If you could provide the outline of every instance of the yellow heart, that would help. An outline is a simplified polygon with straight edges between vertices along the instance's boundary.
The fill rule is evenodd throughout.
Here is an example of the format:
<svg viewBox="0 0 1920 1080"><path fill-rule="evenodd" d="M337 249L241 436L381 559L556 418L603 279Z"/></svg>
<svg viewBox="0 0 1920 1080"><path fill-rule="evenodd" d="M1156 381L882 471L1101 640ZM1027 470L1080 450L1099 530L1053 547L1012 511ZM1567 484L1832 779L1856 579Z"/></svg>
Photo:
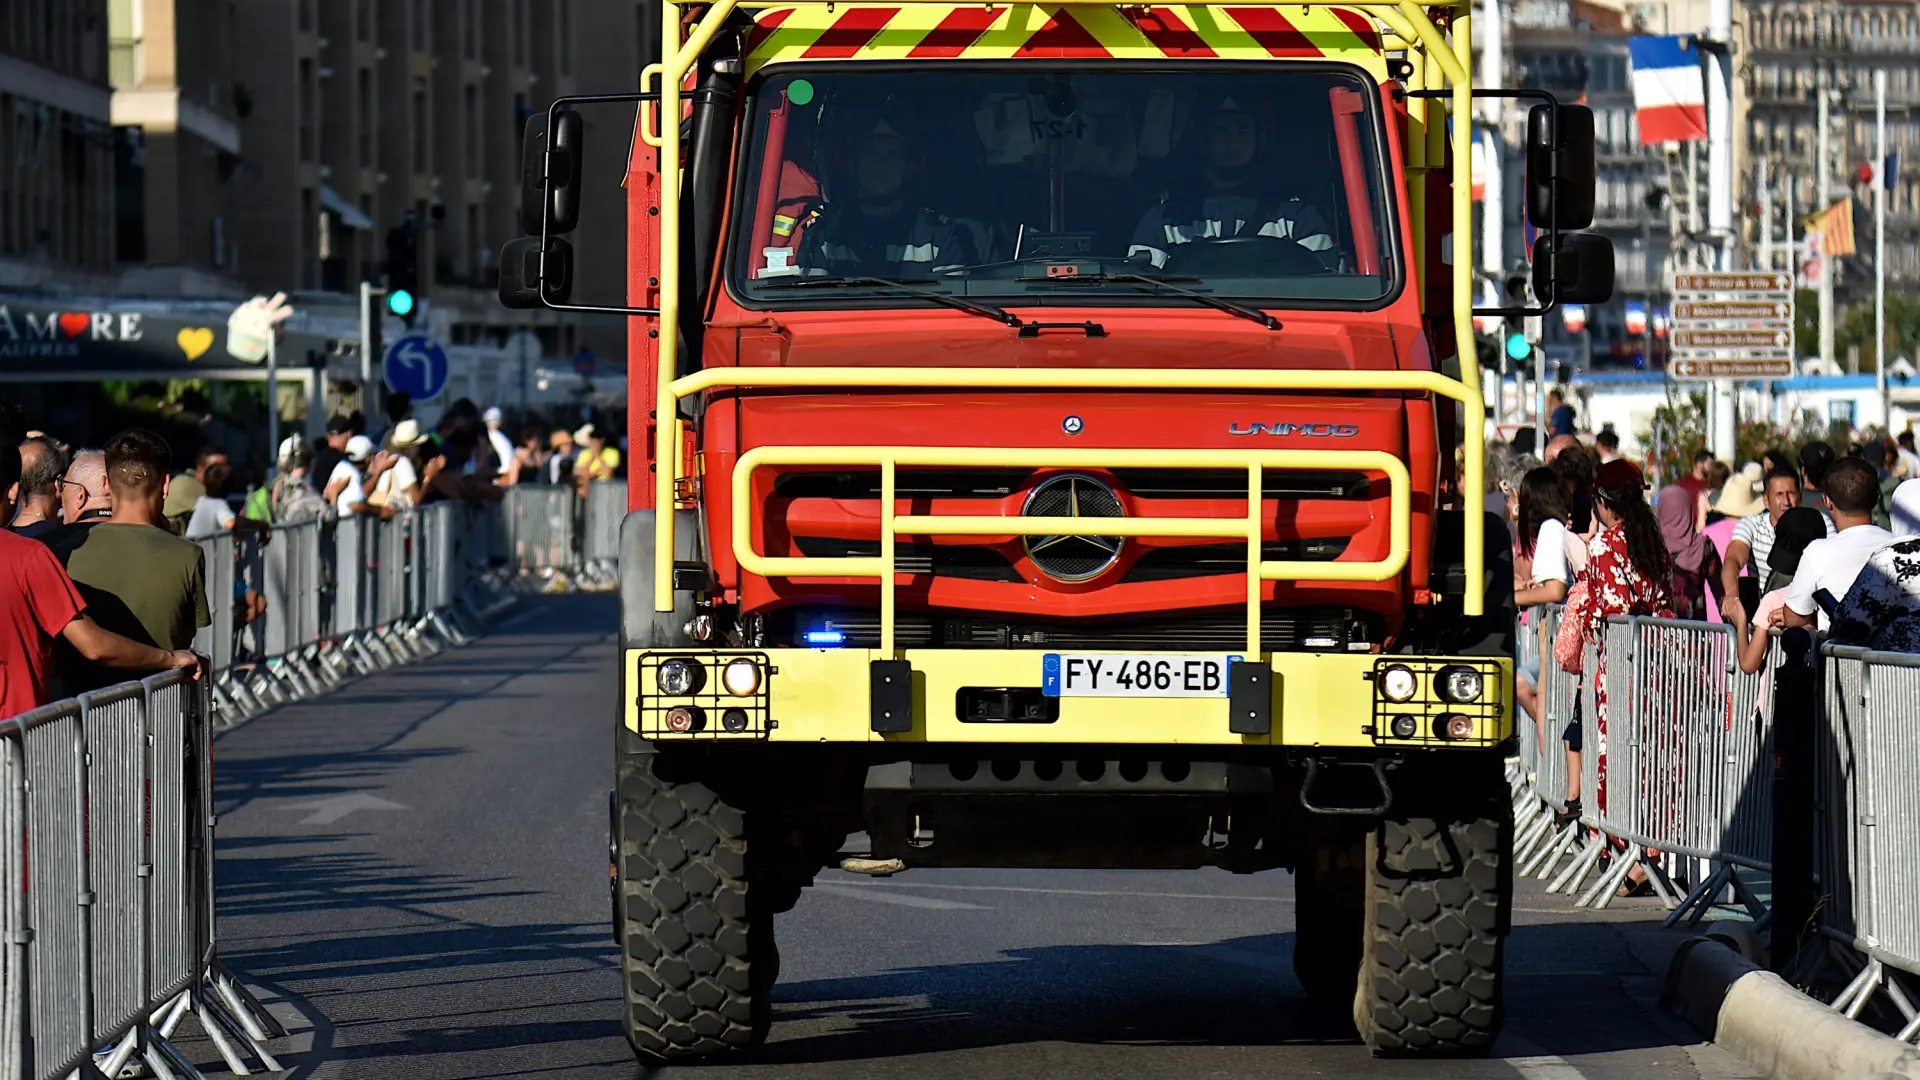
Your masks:
<svg viewBox="0 0 1920 1080"><path fill-rule="evenodd" d="M210 349L214 341L214 331L208 328L183 328L176 334L176 342L188 361L195 361Z"/></svg>

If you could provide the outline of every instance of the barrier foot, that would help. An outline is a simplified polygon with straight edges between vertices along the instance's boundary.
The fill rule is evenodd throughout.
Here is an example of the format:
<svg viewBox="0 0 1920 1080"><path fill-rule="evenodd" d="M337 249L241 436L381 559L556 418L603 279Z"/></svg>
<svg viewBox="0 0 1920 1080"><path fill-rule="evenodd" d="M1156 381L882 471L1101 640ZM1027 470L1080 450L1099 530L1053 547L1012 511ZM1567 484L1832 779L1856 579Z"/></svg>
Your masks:
<svg viewBox="0 0 1920 1080"><path fill-rule="evenodd" d="M1524 876L1536 877L1544 881L1553 875L1560 857L1578 851L1579 830L1577 826L1554 830L1550 828L1546 841L1535 847L1526 861L1519 864L1519 872Z"/></svg>
<svg viewBox="0 0 1920 1080"><path fill-rule="evenodd" d="M1604 836L1596 833L1592 840L1583 847L1569 864L1549 885L1546 891L1552 893L1564 891L1570 895L1579 888L1589 870L1597 865L1606 843ZM1568 834L1573 833L1578 826L1569 826Z"/></svg>
<svg viewBox="0 0 1920 1080"><path fill-rule="evenodd" d="M466 645L472 641L472 636L465 633L459 628L454 620L448 617L448 612L444 610L436 610L429 617L436 629L450 642L456 645Z"/></svg>
<svg viewBox="0 0 1920 1080"><path fill-rule="evenodd" d="M287 1033L282 1025L268 1011L215 960L209 968L210 979L221 999L226 1003L228 1014L237 1019L251 1040L263 1042L270 1038L284 1037Z"/></svg>
<svg viewBox="0 0 1920 1080"><path fill-rule="evenodd" d="M1629 842L1626 848L1614 858L1607 872L1601 875L1592 888L1577 901L1575 905L1596 910L1605 909L1614 894L1626 880L1632 869L1641 859L1641 849L1638 844Z"/></svg>
<svg viewBox="0 0 1920 1080"><path fill-rule="evenodd" d="M158 1080L205 1080L204 1075L173 1048L169 1042L157 1036L149 1040L143 1051L143 1059Z"/></svg>
<svg viewBox="0 0 1920 1080"><path fill-rule="evenodd" d="M1870 959L1861 971L1834 1000L1829 1007L1834 1011L1842 1013L1849 1019L1856 1019L1884 978L1884 969L1879 959Z"/></svg>
<svg viewBox="0 0 1920 1080"><path fill-rule="evenodd" d="M229 1030L204 1001L195 1001L195 1016L231 1072L237 1075L251 1075L251 1071L229 1037Z"/></svg>
<svg viewBox="0 0 1920 1080"><path fill-rule="evenodd" d="M272 1072L282 1071L283 1067L265 1045L263 1038L256 1038L246 1030L243 1022L222 1006L217 994L203 994L196 1004L198 1017L211 1034L218 1027L222 1027L236 1039L245 1043L245 1050L258 1059L266 1070ZM234 1072L244 1074L246 1069L235 1067ZM233 1063L234 1057L228 1056L229 1063ZM228 1052L223 1049L223 1056Z"/></svg>
<svg viewBox="0 0 1920 1080"><path fill-rule="evenodd" d="M1667 928L1672 928L1685 918L1689 928L1695 927L1713 905L1712 898L1731 884L1734 877L1731 864L1722 864L1671 911L1662 924Z"/></svg>

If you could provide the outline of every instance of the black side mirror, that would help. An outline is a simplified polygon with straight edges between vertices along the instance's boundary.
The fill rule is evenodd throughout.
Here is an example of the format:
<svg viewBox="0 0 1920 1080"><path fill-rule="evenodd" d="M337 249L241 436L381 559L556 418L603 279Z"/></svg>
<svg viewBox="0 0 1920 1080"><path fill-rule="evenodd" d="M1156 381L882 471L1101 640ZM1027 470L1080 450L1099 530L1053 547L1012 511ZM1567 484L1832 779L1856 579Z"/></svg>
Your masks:
<svg viewBox="0 0 1920 1080"><path fill-rule="evenodd" d="M584 125L579 112L564 108L555 113L550 131L546 112L528 117L523 133L520 202L520 222L523 233L538 237L544 227L550 236L571 232L578 227L583 170Z"/></svg>
<svg viewBox="0 0 1920 1080"><path fill-rule="evenodd" d="M1571 230L1588 228L1593 219L1596 176L1595 126L1592 110L1582 105L1541 105L1531 108L1528 115L1526 153L1526 207L1528 218L1537 228Z"/></svg>
<svg viewBox="0 0 1920 1080"><path fill-rule="evenodd" d="M544 257L538 235L507 241L500 254L498 294L503 305L512 309L534 309L550 303L567 304L571 296L574 250L569 241L559 237L548 238Z"/></svg>
<svg viewBox="0 0 1920 1080"><path fill-rule="evenodd" d="M1615 277L1615 255L1612 242L1605 238L1591 233L1562 233L1556 238L1542 235L1536 239L1533 249L1533 281L1535 294L1543 298L1551 296L1556 303L1598 304L1610 300L1613 294Z"/></svg>

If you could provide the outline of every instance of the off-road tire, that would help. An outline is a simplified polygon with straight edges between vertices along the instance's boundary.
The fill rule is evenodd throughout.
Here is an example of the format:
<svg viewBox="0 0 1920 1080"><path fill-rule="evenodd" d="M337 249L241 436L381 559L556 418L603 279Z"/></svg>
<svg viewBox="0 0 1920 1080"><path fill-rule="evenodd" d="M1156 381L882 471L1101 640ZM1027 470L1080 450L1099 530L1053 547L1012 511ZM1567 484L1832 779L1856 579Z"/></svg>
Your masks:
<svg viewBox="0 0 1920 1080"><path fill-rule="evenodd" d="M1498 760L1463 760L1443 775L1396 785L1395 809L1368 835L1363 955L1354 1006L1356 1026L1363 1041L1376 1056L1478 1056L1490 1051L1505 1017L1502 990L1504 941L1511 922L1511 821L1499 781Z"/></svg>
<svg viewBox="0 0 1920 1080"><path fill-rule="evenodd" d="M774 947L768 864L753 837L755 779L722 756L697 748L658 753L623 732L618 772L616 933L621 945L625 1034L640 1060L655 1063L682 1063L748 1051L764 1042L771 1021L770 992L777 976L778 954Z"/></svg>
<svg viewBox="0 0 1920 1080"><path fill-rule="evenodd" d="M1295 876L1296 910L1292 965L1296 978L1311 1003L1325 1007L1342 1008L1354 1001L1362 958L1365 905L1364 841L1321 844L1304 852Z"/></svg>

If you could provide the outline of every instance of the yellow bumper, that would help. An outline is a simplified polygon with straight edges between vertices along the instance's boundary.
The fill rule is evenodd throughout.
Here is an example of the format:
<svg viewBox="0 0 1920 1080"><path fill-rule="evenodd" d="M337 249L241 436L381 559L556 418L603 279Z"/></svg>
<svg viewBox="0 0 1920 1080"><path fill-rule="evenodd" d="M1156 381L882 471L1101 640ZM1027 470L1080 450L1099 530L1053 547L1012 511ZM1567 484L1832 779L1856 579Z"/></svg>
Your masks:
<svg viewBox="0 0 1920 1080"><path fill-rule="evenodd" d="M1041 687L1044 650L910 649L892 655L912 666L914 689L911 729L880 734L871 729L871 662L891 658L879 650L846 649L630 650L624 656L626 695L624 722L630 730L657 741L720 741L1070 744L1253 745L1395 749L1443 749L1483 747L1503 742L1513 734L1513 662L1505 658L1381 657L1365 654L1290 652L1264 654L1273 671L1270 732L1246 736L1230 731L1227 698L1066 697L1058 699L1058 719L1043 723L961 721L955 704L963 687ZM659 695L655 671L664 658L689 656L709 666L740 655L765 657L773 668L758 693L736 700L710 685L706 693L676 698ZM686 734L664 730L661 718L676 705L691 705L713 714L740 705L752 719L748 730L729 732L716 721ZM1485 676L1482 697L1471 704L1440 703L1433 675L1455 665L1475 668ZM1417 673L1421 693L1412 702L1396 705L1380 697L1374 673L1386 664L1405 664ZM1439 739L1430 734L1434 716L1468 715L1473 733L1465 739ZM1418 718L1414 738L1393 738L1392 717L1405 714Z"/></svg>

